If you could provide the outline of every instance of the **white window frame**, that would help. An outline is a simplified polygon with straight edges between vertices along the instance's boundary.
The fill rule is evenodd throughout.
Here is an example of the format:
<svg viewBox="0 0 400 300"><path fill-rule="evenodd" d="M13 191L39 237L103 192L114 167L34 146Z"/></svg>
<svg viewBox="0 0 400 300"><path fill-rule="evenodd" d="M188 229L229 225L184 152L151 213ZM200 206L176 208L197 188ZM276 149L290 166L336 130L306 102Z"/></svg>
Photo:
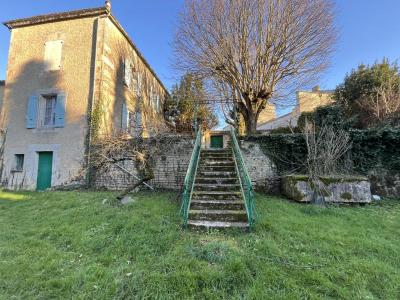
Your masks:
<svg viewBox="0 0 400 300"><path fill-rule="evenodd" d="M42 94L39 96L38 107L38 111L37 109L38 114L37 121L37 128L51 128L55 127L56 117L57 95L56 93L52 93L48 94ZM51 99L53 103L51 113L52 116L50 116L52 120L50 124L46 124L47 104L50 99Z"/></svg>

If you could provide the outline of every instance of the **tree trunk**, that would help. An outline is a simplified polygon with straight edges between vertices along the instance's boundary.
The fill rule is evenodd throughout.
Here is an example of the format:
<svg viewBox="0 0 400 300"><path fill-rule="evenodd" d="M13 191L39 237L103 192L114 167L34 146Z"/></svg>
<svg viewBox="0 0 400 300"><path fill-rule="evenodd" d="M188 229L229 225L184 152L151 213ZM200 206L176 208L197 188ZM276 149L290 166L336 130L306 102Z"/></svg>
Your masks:
<svg viewBox="0 0 400 300"><path fill-rule="evenodd" d="M247 114L246 118L245 116L246 135L251 135L256 133L257 131L257 118L258 120L257 114L248 111Z"/></svg>

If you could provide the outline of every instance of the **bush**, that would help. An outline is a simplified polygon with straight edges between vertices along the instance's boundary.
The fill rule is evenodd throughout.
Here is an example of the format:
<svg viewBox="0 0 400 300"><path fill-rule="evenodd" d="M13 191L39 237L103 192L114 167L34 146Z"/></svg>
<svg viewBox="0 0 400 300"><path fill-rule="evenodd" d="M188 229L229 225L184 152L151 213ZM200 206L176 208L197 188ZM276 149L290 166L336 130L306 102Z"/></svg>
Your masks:
<svg viewBox="0 0 400 300"><path fill-rule="evenodd" d="M317 128L325 126L333 126L331 127L347 130L352 127L354 121L353 119L349 119L345 117L341 107L338 105L333 104L328 106L319 107L313 112L303 112L300 116L298 122L298 130L301 131L303 130L305 125L305 121L313 122Z"/></svg>

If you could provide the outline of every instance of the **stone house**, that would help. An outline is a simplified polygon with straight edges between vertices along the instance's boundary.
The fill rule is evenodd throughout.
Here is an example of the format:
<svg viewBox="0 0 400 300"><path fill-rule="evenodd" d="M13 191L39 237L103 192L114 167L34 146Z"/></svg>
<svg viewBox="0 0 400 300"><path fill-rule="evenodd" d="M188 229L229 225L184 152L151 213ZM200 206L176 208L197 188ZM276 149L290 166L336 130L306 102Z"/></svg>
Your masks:
<svg viewBox="0 0 400 300"><path fill-rule="evenodd" d="M5 81L0 81L0 109L2 106L4 95L4 93Z"/></svg>
<svg viewBox="0 0 400 300"><path fill-rule="evenodd" d="M314 111L317 107L325 106L333 103L333 91L327 90L320 90L318 86L311 91L298 91L296 97L296 105L293 110L289 113L279 117L268 120L265 122L259 122L257 129L260 131L267 131L279 128L288 127L296 127L298 120L300 116L303 112L310 112Z"/></svg>
<svg viewBox="0 0 400 300"><path fill-rule="evenodd" d="M38 190L70 184L85 184L87 159L90 153L90 146L96 138L121 132L128 132L133 135L151 135L154 126L165 126L162 107L168 92L121 25L111 13L111 6L108 1L104 7L44 15L11 21L3 23L11 32L6 82L1 108L1 127L3 134L1 181L4 187ZM0 102L2 93L3 87L0 87Z"/></svg>

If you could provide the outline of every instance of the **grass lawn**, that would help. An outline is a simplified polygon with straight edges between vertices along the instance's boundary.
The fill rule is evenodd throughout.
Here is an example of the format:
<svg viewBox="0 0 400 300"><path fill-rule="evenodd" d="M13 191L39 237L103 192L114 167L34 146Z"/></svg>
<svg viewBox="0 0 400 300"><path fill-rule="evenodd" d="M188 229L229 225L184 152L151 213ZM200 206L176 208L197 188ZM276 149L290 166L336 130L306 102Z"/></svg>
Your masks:
<svg viewBox="0 0 400 300"><path fill-rule="evenodd" d="M173 201L175 195L168 193L143 193L133 196L138 200L129 206L118 208L102 204L103 199L113 197L113 193L91 192L0 193L0 299L137 299L321 299L400 299L400 201L386 200L379 205L323 208L293 203L277 198L257 195L258 222L254 233L226 232L192 233L181 229L178 204Z"/></svg>

